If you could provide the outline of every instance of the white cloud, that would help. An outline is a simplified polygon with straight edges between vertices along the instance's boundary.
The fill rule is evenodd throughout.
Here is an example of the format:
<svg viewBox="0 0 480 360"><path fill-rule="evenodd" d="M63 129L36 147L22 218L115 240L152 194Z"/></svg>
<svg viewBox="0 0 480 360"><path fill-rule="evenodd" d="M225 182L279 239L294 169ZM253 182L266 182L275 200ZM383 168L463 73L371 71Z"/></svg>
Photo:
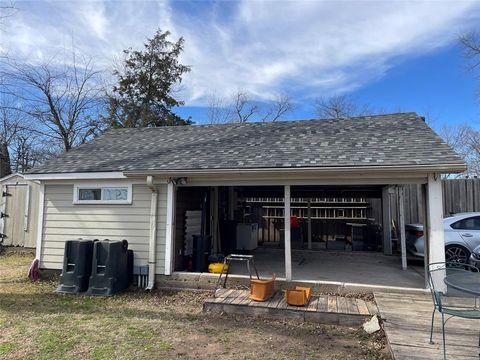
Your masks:
<svg viewBox="0 0 480 360"><path fill-rule="evenodd" d="M20 2L16 5L22 10L9 20L6 33L2 35L2 49L31 58L47 58L73 42L80 51L96 58L97 64L108 68L116 54L125 48L133 46L139 47L147 36L151 36L157 28L168 29L176 36L184 36L186 41L183 62L192 65L192 72L185 76L183 95L188 104L202 104L209 93L228 94L240 89L247 90L260 99L268 99L277 91L291 91L298 97L349 91L383 75L395 61L406 56L417 56L452 43L460 32L470 28L479 17L480 3L473 1L430 2L302 1L254 1L206 3L202 2L80 1Z"/></svg>

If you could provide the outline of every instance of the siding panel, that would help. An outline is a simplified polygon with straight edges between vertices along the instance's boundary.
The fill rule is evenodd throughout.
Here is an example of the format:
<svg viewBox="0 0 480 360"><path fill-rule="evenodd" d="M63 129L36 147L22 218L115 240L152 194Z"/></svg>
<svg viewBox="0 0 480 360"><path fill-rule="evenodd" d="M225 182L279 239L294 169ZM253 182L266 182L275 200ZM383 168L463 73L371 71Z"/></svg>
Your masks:
<svg viewBox="0 0 480 360"><path fill-rule="evenodd" d="M150 215L150 204L151 192L146 185L133 185L133 200L131 205L113 205L109 204L87 205L73 205L73 184L67 185L50 185L46 184L45 190L44 219L42 249L42 268L61 269L63 260L64 244L66 240L80 238L121 240L126 238L129 242L129 247L134 251L136 264L145 266L148 262ZM164 273L165 250L166 184L159 187L158 217L157 222L157 264L156 269L157 273Z"/></svg>

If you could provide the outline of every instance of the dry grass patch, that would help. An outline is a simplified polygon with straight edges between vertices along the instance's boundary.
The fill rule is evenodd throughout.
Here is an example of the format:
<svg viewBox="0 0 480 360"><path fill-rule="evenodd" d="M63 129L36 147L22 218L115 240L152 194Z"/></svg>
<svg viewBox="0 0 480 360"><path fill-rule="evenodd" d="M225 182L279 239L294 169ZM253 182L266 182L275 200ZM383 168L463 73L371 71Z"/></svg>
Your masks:
<svg viewBox="0 0 480 360"><path fill-rule="evenodd" d="M157 291L149 294L141 290L132 290L110 298L63 295L54 293L56 282L48 281L32 284L25 277L32 258L31 254L16 254L11 252L0 256L0 359L202 359L221 358L242 359L385 359L389 358L382 335L368 336L356 328L328 326L290 321L276 321L202 313L202 305L208 294L204 292L172 291Z"/></svg>

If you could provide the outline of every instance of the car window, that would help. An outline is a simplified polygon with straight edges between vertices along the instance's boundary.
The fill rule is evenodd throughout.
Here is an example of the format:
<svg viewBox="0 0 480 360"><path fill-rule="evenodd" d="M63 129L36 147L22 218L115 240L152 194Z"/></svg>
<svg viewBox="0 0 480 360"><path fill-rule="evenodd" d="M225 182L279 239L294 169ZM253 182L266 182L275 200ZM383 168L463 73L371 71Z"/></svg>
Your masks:
<svg viewBox="0 0 480 360"><path fill-rule="evenodd" d="M452 224L451 226L453 229L464 230L480 230L480 217L473 217L469 218L463 219Z"/></svg>

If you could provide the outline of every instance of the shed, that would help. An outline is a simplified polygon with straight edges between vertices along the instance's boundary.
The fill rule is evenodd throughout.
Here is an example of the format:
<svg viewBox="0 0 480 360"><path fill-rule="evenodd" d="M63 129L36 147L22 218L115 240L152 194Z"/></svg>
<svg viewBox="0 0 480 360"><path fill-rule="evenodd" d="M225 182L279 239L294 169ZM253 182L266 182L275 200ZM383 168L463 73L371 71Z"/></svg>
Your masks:
<svg viewBox="0 0 480 360"><path fill-rule="evenodd" d="M0 183L2 194L0 205L1 212L0 223L0 233L3 240L1 244L9 246L20 246L34 248L36 244L38 227L39 197L40 184L29 180L25 180L24 175L19 173L15 173L0 179Z"/></svg>

